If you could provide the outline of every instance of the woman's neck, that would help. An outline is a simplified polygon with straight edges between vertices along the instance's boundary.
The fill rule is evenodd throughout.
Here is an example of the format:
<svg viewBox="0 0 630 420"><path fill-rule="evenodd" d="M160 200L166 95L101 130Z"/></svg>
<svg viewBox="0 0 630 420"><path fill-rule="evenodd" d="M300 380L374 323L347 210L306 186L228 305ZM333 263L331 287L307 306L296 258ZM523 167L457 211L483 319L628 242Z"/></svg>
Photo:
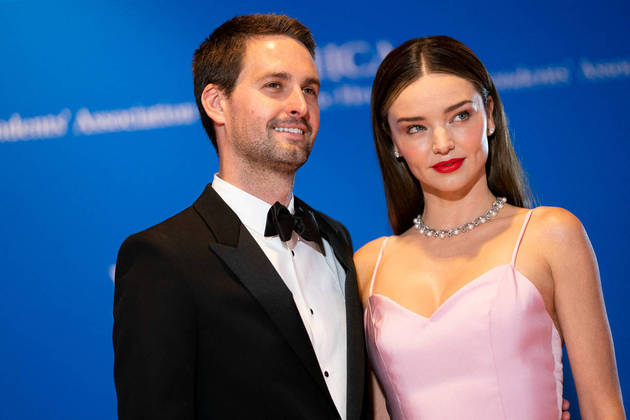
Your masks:
<svg viewBox="0 0 630 420"><path fill-rule="evenodd" d="M450 193L426 191L424 193L424 210L422 216L424 223L434 229L449 229L471 221L479 216L483 215L485 211L489 209L496 198L488 188L486 179L484 177L483 182L478 183L465 192Z"/></svg>

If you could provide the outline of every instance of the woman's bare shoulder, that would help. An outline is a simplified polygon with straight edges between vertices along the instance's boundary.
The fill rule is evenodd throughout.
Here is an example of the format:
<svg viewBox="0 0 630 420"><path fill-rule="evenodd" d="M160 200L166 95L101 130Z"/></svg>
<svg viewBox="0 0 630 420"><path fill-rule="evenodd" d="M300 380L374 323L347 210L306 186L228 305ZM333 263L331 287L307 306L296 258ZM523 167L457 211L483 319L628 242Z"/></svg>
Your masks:
<svg viewBox="0 0 630 420"><path fill-rule="evenodd" d="M367 243L357 250L354 255L356 260L357 257L364 258L370 258L368 257L374 254L377 255L383 242L387 237L386 236L382 236L371 241Z"/></svg>
<svg viewBox="0 0 630 420"><path fill-rule="evenodd" d="M592 248L585 230L580 220L573 214L567 210L557 207L537 207L533 212L528 232L533 238L539 253L545 259L552 269L559 263L564 263L578 259L584 261L592 259Z"/></svg>
<svg viewBox="0 0 630 420"><path fill-rule="evenodd" d="M367 243L355 252L354 257L355 264L357 267L357 271L362 271L362 269L369 269L374 267L377 258L383 243L383 242L387 237L384 236L373 240Z"/></svg>
<svg viewBox="0 0 630 420"><path fill-rule="evenodd" d="M575 239L584 235L584 229L579 219L568 210L558 207L536 207L533 212L531 222L531 226L536 232L541 239L545 238L552 243L562 242Z"/></svg>
<svg viewBox="0 0 630 420"><path fill-rule="evenodd" d="M355 252L354 257L354 262L356 267L357 277L360 292L363 296L363 291L368 287L378 256L384 241L387 237L383 236L367 243Z"/></svg>

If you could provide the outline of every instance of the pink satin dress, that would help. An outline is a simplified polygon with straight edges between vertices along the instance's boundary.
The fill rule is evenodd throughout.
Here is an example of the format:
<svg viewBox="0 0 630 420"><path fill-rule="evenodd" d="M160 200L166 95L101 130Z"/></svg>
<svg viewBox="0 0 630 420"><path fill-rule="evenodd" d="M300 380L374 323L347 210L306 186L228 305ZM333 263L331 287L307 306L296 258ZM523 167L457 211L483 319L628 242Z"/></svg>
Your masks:
<svg viewBox="0 0 630 420"><path fill-rule="evenodd" d="M372 278L364 320L369 358L386 396L388 412L393 420L412 419L511 419L535 420L559 419L561 415L562 389L562 345L560 336L544 305L542 297L536 287L514 267L519 246L532 212L527 214L515 246L510 264L496 266L468 283L451 296L428 318L411 311L385 296L373 293L374 280L387 240L383 240Z"/></svg>

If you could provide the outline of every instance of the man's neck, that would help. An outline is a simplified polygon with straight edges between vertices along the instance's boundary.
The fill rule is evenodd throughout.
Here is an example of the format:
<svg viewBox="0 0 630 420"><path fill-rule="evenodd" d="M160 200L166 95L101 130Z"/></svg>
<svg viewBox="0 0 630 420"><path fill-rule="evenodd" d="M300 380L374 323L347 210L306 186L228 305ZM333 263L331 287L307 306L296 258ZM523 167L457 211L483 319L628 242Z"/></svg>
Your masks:
<svg viewBox="0 0 630 420"><path fill-rule="evenodd" d="M295 174L287 174L270 171L232 171L228 169L220 167L218 176L223 180L256 197L270 204L274 203L277 201L286 206L287 206L292 196Z"/></svg>

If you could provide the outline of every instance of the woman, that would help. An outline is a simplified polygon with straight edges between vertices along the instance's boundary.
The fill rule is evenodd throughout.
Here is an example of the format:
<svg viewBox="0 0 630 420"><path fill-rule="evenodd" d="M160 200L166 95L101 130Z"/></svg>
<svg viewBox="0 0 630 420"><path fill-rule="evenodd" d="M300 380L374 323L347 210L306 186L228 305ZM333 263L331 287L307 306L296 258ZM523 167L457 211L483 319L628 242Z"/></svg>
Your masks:
<svg viewBox="0 0 630 420"><path fill-rule="evenodd" d="M562 398L562 341L567 345L583 418L624 418L612 342L601 293L596 260L580 221L565 209L544 207L528 210L530 195L518 160L511 145L502 105L491 77L477 57L462 44L452 38L439 36L411 40L390 52L376 74L372 94L372 121L376 147L383 175L390 222L395 236L370 241L354 255L365 312L366 339L371 362L387 400L388 410L393 419L560 419Z"/></svg>

